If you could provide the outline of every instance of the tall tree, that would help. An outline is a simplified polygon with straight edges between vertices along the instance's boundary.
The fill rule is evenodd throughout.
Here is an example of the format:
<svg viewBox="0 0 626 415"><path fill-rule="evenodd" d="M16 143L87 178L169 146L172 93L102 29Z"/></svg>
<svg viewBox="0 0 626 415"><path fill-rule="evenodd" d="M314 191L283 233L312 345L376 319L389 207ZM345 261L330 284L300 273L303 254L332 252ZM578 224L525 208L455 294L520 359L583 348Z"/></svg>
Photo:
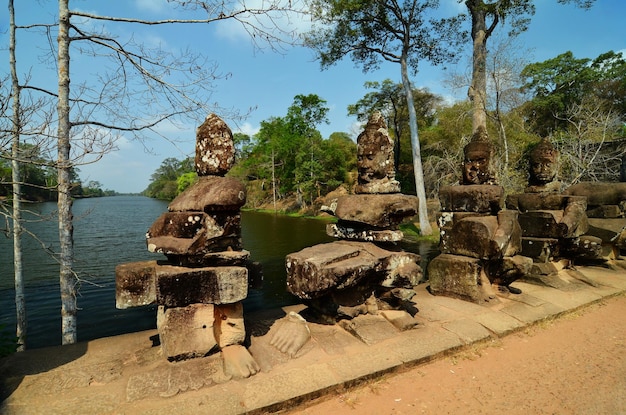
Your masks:
<svg viewBox="0 0 626 415"><path fill-rule="evenodd" d="M436 65L455 58L455 34L459 32L460 17L441 19L429 18L428 13L434 11L439 5L439 0L313 0L313 18L323 26L313 29L306 37L306 43L315 50L320 60L322 68L327 68L349 55L355 63L361 64L364 72L378 69L381 59L399 65L402 82L408 109L416 191L419 202L419 221L421 234L428 235L433 232L428 218L416 114L409 72L417 73L418 63L425 59Z"/></svg>
<svg viewBox="0 0 626 415"><path fill-rule="evenodd" d="M18 341L18 352L26 349L26 338L27 324L26 307L24 291L22 252L22 232L21 201L22 197L21 186L20 144L22 123L21 118L22 114L20 94L21 90L17 74L15 53L16 47L16 31L14 1L9 0L10 30L10 42L9 46L12 87L11 97L12 101L12 126L11 130L12 140L12 181L13 209L12 213L13 227L13 257L16 313L16 334Z"/></svg>
<svg viewBox="0 0 626 415"><path fill-rule="evenodd" d="M487 83L487 42L498 25L507 21L510 28L509 35L516 35L526 30L531 17L535 12L535 0L458 0L459 4L464 2L471 17L471 35L473 43L472 62L472 80L467 94L473 105L473 134L478 133L480 129L486 133L487 129L486 93ZM581 8L589 8L596 0L556 0L561 4L572 3Z"/></svg>

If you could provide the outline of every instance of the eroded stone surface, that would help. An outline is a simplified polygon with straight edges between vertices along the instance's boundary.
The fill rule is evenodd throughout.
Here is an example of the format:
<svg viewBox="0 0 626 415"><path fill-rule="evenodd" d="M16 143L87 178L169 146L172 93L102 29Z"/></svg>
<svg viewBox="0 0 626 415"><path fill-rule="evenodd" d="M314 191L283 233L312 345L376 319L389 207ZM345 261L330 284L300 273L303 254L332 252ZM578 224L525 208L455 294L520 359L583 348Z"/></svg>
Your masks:
<svg viewBox="0 0 626 415"><path fill-rule="evenodd" d="M415 216L418 208L418 202L417 197L397 193L399 194L372 195L368 194L359 194L342 196L334 200L329 207L324 210L341 220L351 222L355 222L379 228L391 228L395 229L404 219Z"/></svg>
<svg viewBox="0 0 626 415"><path fill-rule="evenodd" d="M341 221L335 224L327 224L326 229L327 235L338 239L371 242L397 242L401 241L404 235L402 231L398 230L376 230L359 224L342 222Z"/></svg>
<svg viewBox="0 0 626 415"><path fill-rule="evenodd" d="M333 291L341 291L346 294L345 290L349 288L357 297L370 296L366 294L359 294L358 285L367 280L366 286L381 284L387 277L391 278L400 272L398 269L410 262L419 262L419 255L409 253L388 251L366 242L357 242L339 241L306 248L298 252L287 255L286 262L288 291L302 299L311 299L320 297ZM412 269L416 273L422 269L417 267ZM413 277L419 279L421 273Z"/></svg>
<svg viewBox="0 0 626 415"><path fill-rule="evenodd" d="M157 261L142 261L122 264L117 265L115 270L116 282L116 308L121 309L153 304L156 300L156 271Z"/></svg>
<svg viewBox="0 0 626 415"><path fill-rule="evenodd" d="M160 306L157 313L157 327L161 343L161 347L166 357L171 360L178 360L187 358L204 356L218 346L214 331L215 313L213 304L191 304L184 307L178 307L168 308Z"/></svg>
<svg viewBox="0 0 626 415"><path fill-rule="evenodd" d="M439 198L441 205L442 212L463 212L486 213L495 214L503 208L504 204L504 189L500 186L480 184L482 185L442 186L439 192Z"/></svg>
<svg viewBox="0 0 626 415"><path fill-rule="evenodd" d="M248 290L247 269L243 267L208 267L192 268L169 265L159 265L156 270L156 290L157 304L169 307L181 307L196 303L217 304L230 304L243 300L247 295Z"/></svg>
<svg viewBox="0 0 626 415"><path fill-rule="evenodd" d="M246 190L244 184L235 179L227 177L211 176L199 177L199 180L176 197L168 206L168 210L173 212L194 211L204 212L221 211L233 211L237 212L246 202Z"/></svg>
<svg viewBox="0 0 626 415"><path fill-rule="evenodd" d="M389 135L384 118L380 112L374 112L369 119L364 131L357 138L357 157L358 183L355 189L355 193L360 194L373 194L396 193L400 193L400 184L395 178L395 167L393 155L394 146L393 141Z"/></svg>
<svg viewBox="0 0 626 415"><path fill-rule="evenodd" d="M216 212L209 214L202 212L186 211L188 212L167 212L163 214L155 221L146 234L147 247L150 252L162 253L168 255L202 256L211 252L241 249L241 216L239 212Z"/></svg>
<svg viewBox="0 0 626 415"><path fill-rule="evenodd" d="M199 176L215 175L224 176L232 167L235 160L235 150L232 132L226 123L215 114L209 114L204 121L197 129L196 134L196 144L195 169Z"/></svg>
<svg viewBox="0 0 626 415"><path fill-rule="evenodd" d="M496 297L490 286L490 282L483 267L481 260L461 255L441 254L433 259L429 264L428 271L431 292L436 295L443 295L457 298L477 303L481 303Z"/></svg>

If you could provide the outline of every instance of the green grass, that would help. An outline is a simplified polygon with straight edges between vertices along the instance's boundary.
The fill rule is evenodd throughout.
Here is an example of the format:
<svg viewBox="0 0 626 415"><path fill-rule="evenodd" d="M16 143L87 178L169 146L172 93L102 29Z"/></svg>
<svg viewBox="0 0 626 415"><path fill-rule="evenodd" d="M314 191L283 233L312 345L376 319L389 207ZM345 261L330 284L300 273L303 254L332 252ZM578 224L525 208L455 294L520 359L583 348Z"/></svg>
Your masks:
<svg viewBox="0 0 626 415"><path fill-rule="evenodd" d="M432 235L422 235L420 229L412 222L404 223L399 226L400 230L404 233L404 237L409 240L414 241L427 241L435 244L439 242L439 233L434 230Z"/></svg>

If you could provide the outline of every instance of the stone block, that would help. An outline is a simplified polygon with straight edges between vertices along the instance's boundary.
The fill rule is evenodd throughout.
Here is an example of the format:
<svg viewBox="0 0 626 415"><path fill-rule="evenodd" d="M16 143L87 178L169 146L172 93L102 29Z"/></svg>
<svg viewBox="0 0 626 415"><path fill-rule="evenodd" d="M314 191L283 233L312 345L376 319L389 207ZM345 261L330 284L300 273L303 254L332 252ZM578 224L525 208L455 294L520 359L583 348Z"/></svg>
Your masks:
<svg viewBox="0 0 626 415"><path fill-rule="evenodd" d="M411 262L417 263L421 260L419 255L400 251L388 251L368 242L337 241L332 243L316 245L286 256L287 286L288 291L302 299L309 299L318 298L331 292L354 290L356 286L362 283L372 286L380 283L388 277L393 281L411 280L418 277L414 272L418 268L406 266Z"/></svg>
<svg viewBox="0 0 626 415"><path fill-rule="evenodd" d="M381 266L379 259L363 248L366 243L360 242L346 243L335 242L327 244L321 244L306 248L298 252L287 255L286 259L287 281L287 290L302 299L312 299L323 295L334 289L341 289L357 283L361 280L370 277L375 277Z"/></svg>
<svg viewBox="0 0 626 415"><path fill-rule="evenodd" d="M209 215L203 212L186 211L182 212L167 212L161 215L152 225L146 235L148 251L172 255L200 256L213 251L224 251L228 248L235 250L240 250L241 216L239 212L216 212Z"/></svg>
<svg viewBox="0 0 626 415"><path fill-rule="evenodd" d="M243 312L243 306L241 302L231 304L215 305L215 311L216 319L214 329L215 334L220 348L243 343L245 339L245 328Z"/></svg>
<svg viewBox="0 0 626 415"><path fill-rule="evenodd" d="M381 230L365 229L361 227L338 222L337 224L327 224L326 231L329 236L339 239L372 242L400 242L404 236L402 231L398 230Z"/></svg>
<svg viewBox="0 0 626 415"><path fill-rule="evenodd" d="M569 187L562 193L570 195L582 196L586 198L589 206L617 205L626 200L626 182L581 182Z"/></svg>
<svg viewBox="0 0 626 415"><path fill-rule="evenodd" d="M174 199L168 206L168 211L196 211L203 212L226 211L237 211L246 203L246 190L244 185L239 180L228 177L210 176L200 177L196 183L188 188Z"/></svg>
<svg viewBox="0 0 626 415"><path fill-rule="evenodd" d="M248 286L248 270L243 267L212 267L190 268L171 265L159 265L156 269L156 304L171 307L183 307L194 303L229 304L243 300L247 296Z"/></svg>
<svg viewBox="0 0 626 415"><path fill-rule="evenodd" d="M326 210L340 220L360 223L379 228L394 228L406 218L415 216L418 208L418 202L417 197L397 193L399 194L359 194L342 196L334 200Z"/></svg>
<svg viewBox="0 0 626 415"><path fill-rule="evenodd" d="M429 278L431 294L447 296L477 303L488 301L491 295L491 287L482 264L479 259L456 255L446 254L441 254L430 261L427 271Z"/></svg>
<svg viewBox="0 0 626 415"><path fill-rule="evenodd" d="M564 237L566 232L566 227L561 224L563 217L563 210L536 210L534 211L524 212L519 214L519 222L522 229L522 236L527 237L552 238L557 238Z"/></svg>
<svg viewBox="0 0 626 415"><path fill-rule="evenodd" d="M626 218L615 218L611 219L589 218L589 228L587 232L587 235L598 237L604 242L616 243L617 245L626 238Z"/></svg>
<svg viewBox="0 0 626 415"><path fill-rule="evenodd" d="M523 237L522 240L522 250L521 255L532 258L539 262L547 262L560 254L558 239L552 238Z"/></svg>
<svg viewBox="0 0 626 415"><path fill-rule="evenodd" d="M141 261L117 265L115 269L116 285L116 308L121 309L152 304L156 302L156 273L157 261Z"/></svg>
<svg viewBox="0 0 626 415"><path fill-rule="evenodd" d="M407 312L403 310L384 310L379 313L391 323L400 331L405 331L413 328L419 324L417 320Z"/></svg>
<svg viewBox="0 0 626 415"><path fill-rule="evenodd" d="M464 212L487 213L495 214L504 207L504 191L503 187L494 185L460 185L458 186L445 186L440 189L439 194L439 198L441 205L441 210L445 212Z"/></svg>
<svg viewBox="0 0 626 415"><path fill-rule="evenodd" d="M160 305L157 314L157 328L164 355L170 360L179 360L188 358L204 356L217 347L217 342L214 332L215 313L213 304L192 304L184 307L167 308Z"/></svg>
<svg viewBox="0 0 626 415"><path fill-rule="evenodd" d="M527 193L515 194L507 196L505 205L508 209L517 210L521 212L527 212L535 210L564 210L569 204L582 201L586 209L586 201L584 197L570 196L557 193L544 192L542 193Z"/></svg>
<svg viewBox="0 0 626 415"><path fill-rule="evenodd" d="M366 344L372 345L397 336L399 332L393 324L385 318L381 316L367 314L358 316L351 320L340 320L339 325L347 331Z"/></svg>
<svg viewBox="0 0 626 415"><path fill-rule="evenodd" d="M482 258L486 259L502 255L494 237L498 225L497 216L475 216L473 217L468 217L456 222L449 230L442 235L440 246L442 253L467 256L475 258Z"/></svg>
<svg viewBox="0 0 626 415"><path fill-rule="evenodd" d="M497 260L487 261L486 266L486 270L488 277L492 284L496 284L502 286L508 286L515 281L531 274L533 265L533 261L531 258L519 255L507 257Z"/></svg>
<svg viewBox="0 0 626 415"><path fill-rule="evenodd" d="M623 217L623 213L619 205L603 205L595 207L588 206L587 213L588 218L619 218Z"/></svg>

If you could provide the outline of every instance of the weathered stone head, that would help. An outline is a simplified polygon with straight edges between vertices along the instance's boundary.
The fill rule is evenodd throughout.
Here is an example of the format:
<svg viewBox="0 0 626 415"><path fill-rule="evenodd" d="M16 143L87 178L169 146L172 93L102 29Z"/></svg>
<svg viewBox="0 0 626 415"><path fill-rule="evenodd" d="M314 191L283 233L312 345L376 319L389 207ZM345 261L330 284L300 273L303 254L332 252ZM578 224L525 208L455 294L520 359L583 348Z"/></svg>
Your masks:
<svg viewBox="0 0 626 415"><path fill-rule="evenodd" d="M364 130L357 138L357 153L358 185L355 193L395 193L400 191L399 184L395 179L394 148L393 141L389 135L384 118L380 112L374 112L371 116Z"/></svg>
<svg viewBox="0 0 626 415"><path fill-rule="evenodd" d="M197 128L196 137L195 168L198 176L206 176L210 175L223 176L228 172L233 165L235 160L235 150L232 132L226 123L215 114L211 114L206 117L205 122Z"/></svg>
<svg viewBox="0 0 626 415"><path fill-rule="evenodd" d="M495 176L491 165L491 161L493 154L493 147L489 140L486 132L483 128L479 128L473 135L471 141L464 147L464 154L462 182L463 185L492 184L496 184Z"/></svg>
<svg viewBox="0 0 626 415"><path fill-rule="evenodd" d="M530 153L529 162L529 186L544 186L554 181L556 177L558 169L558 163L559 153L548 139L544 138L535 147Z"/></svg>

